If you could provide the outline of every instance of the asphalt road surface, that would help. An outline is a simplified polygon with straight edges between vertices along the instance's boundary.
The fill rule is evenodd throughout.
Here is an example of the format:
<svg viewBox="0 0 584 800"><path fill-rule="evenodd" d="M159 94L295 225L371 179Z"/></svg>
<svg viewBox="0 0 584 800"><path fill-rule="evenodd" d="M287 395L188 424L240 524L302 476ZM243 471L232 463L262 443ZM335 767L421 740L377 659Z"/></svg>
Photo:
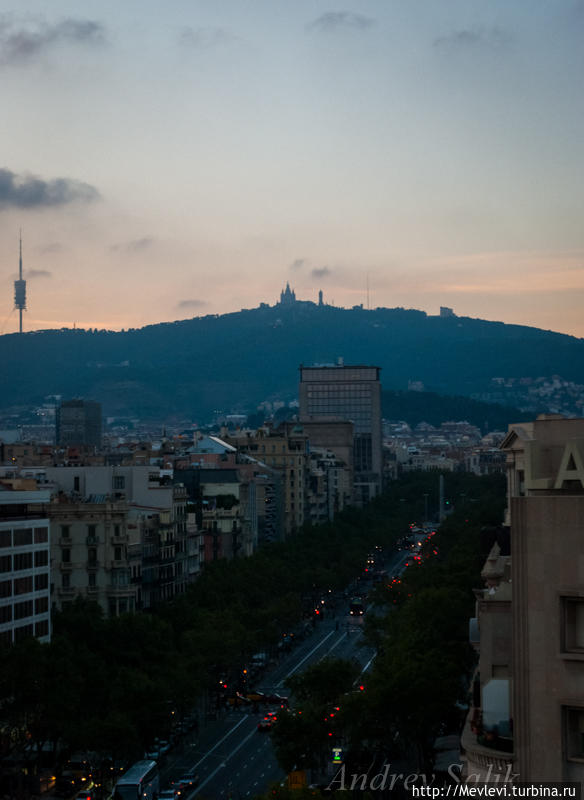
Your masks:
<svg viewBox="0 0 584 800"><path fill-rule="evenodd" d="M199 776L199 785L183 800L244 800L267 791L271 783L284 781L286 775L277 764L269 733L257 731L257 724L265 715L265 710L254 712L246 709L225 711L221 717L203 729L194 741L170 760L163 772L162 788L188 771L195 770ZM328 657L357 660L366 674L376 655L371 648L363 646L362 634L363 618L349 617L347 599L335 615L330 614L317 622L313 633L282 657L277 665L272 667L253 688L266 693L275 692L286 695L285 682L287 678ZM385 565L389 576L399 573L408 554L400 552L387 557Z"/></svg>

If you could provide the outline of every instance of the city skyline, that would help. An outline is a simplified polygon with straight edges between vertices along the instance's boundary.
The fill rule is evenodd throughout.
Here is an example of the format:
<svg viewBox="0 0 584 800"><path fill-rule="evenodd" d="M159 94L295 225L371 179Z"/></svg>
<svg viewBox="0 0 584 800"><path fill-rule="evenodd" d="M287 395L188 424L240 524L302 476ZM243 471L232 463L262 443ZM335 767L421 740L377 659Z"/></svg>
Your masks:
<svg viewBox="0 0 584 800"><path fill-rule="evenodd" d="M69 0L0 2L0 81L7 113L0 138L5 156L0 166L0 279L3 285L0 332L18 330L18 313L13 310L20 228L27 293L24 330L66 327L124 328L275 303L288 280L300 300L324 301L340 306L407 307L438 315L440 306L452 307L458 315L528 325L584 337L581 310L584 292L581 173L584 107L580 86L584 8L577 0L480 4L461 0L434 5L367 0L336 5L322 2L270 3L260 0L247 9L232 0L219 4L178 0L166 4L104 1L95 12Z"/></svg>

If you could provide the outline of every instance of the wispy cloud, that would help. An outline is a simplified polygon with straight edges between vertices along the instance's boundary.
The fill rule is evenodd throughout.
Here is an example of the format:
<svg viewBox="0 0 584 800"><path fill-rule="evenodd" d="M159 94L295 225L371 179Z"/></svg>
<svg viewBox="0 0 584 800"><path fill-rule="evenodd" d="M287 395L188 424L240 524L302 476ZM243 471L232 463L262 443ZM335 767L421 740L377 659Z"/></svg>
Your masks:
<svg viewBox="0 0 584 800"><path fill-rule="evenodd" d="M311 273L312 277L316 279L327 278L332 274L330 269L326 265L325 267L312 269Z"/></svg>
<svg viewBox="0 0 584 800"><path fill-rule="evenodd" d="M141 238L111 245L110 250L114 252L138 253L143 252L151 247L154 243L154 238L150 237L143 237Z"/></svg>
<svg viewBox="0 0 584 800"><path fill-rule="evenodd" d="M464 29L458 30L434 40L434 46L439 49L452 51L469 50L477 48L497 50L500 50L510 45L513 38L509 32L505 31L497 27L488 29L482 28Z"/></svg>
<svg viewBox="0 0 584 800"><path fill-rule="evenodd" d="M296 271L300 269L305 265L306 261L306 259L302 258L298 258L294 260L290 266L291 271Z"/></svg>
<svg viewBox="0 0 584 800"><path fill-rule="evenodd" d="M351 29L363 31L375 26L375 20L369 17L359 14L343 11L331 11L323 14L305 27L309 31L314 31L320 33L334 33L340 30L347 29Z"/></svg>
<svg viewBox="0 0 584 800"><path fill-rule="evenodd" d="M207 302L202 300L196 299L186 299L181 301L177 304L177 308L184 309L188 309L201 308L207 306L208 304Z"/></svg>
<svg viewBox="0 0 584 800"><path fill-rule="evenodd" d="M25 278L27 279L44 278L48 278L52 277L52 272L42 269L29 269L25 271Z"/></svg>
<svg viewBox="0 0 584 800"><path fill-rule="evenodd" d="M35 249L41 254L47 254L58 253L63 252L64 248L62 244L58 242L52 242L44 245L40 245Z"/></svg>
<svg viewBox="0 0 584 800"><path fill-rule="evenodd" d="M38 209L54 207L79 202L91 202L99 199L100 195L96 188L86 183L66 178L58 178L50 180L45 180L28 174L19 175L7 169L0 169L0 210L12 208L31 209Z"/></svg>
<svg viewBox="0 0 584 800"><path fill-rule="evenodd" d="M195 49L205 50L233 43L239 38L225 28L218 27L204 28L196 28L186 27L179 33L179 42L181 45Z"/></svg>
<svg viewBox="0 0 584 800"><path fill-rule="evenodd" d="M5 15L0 18L0 65L21 65L29 63L55 47L70 44L94 46L105 43L105 30L101 23L92 20L68 18L51 25L42 20L26 23L16 23L11 16Z"/></svg>

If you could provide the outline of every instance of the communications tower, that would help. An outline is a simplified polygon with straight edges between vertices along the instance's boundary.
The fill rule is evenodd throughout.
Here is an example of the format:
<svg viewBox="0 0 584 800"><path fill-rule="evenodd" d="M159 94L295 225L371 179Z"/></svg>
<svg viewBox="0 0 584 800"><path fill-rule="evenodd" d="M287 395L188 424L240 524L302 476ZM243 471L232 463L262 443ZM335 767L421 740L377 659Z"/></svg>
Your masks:
<svg viewBox="0 0 584 800"><path fill-rule="evenodd" d="M26 310L26 282L23 278L22 265L22 237L20 233L19 242L19 278L14 283L15 308L19 309L19 332L23 333L22 322L22 316L23 310Z"/></svg>

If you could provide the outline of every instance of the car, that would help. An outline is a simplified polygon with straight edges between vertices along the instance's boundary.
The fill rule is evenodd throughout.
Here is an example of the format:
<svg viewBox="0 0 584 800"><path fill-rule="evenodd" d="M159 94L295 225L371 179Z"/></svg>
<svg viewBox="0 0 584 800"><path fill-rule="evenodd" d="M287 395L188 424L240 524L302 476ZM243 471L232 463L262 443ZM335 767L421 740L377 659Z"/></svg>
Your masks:
<svg viewBox="0 0 584 800"><path fill-rule="evenodd" d="M171 749L171 745L169 741L165 740L159 740L157 743L158 748L161 756L163 756L167 754L170 750Z"/></svg>
<svg viewBox="0 0 584 800"><path fill-rule="evenodd" d="M167 788L159 791L158 796L158 800L176 800L177 794L174 788Z"/></svg>
<svg viewBox="0 0 584 800"><path fill-rule="evenodd" d="M288 697L282 696L277 693L272 693L266 696L266 702L271 705L278 705L281 707L288 707L289 703Z"/></svg>
<svg viewBox="0 0 584 800"><path fill-rule="evenodd" d="M88 781L87 785L82 789L76 793L74 800L95 800L96 794L95 789L96 787L92 781Z"/></svg>
<svg viewBox="0 0 584 800"><path fill-rule="evenodd" d="M269 731L273 727L274 721L269 716L265 716L257 725L257 730L261 732L265 731Z"/></svg>
<svg viewBox="0 0 584 800"><path fill-rule="evenodd" d="M199 774L193 771L191 771L186 773L178 779L177 784L181 786L183 790L183 793L187 793L190 789L196 787L199 783Z"/></svg>

